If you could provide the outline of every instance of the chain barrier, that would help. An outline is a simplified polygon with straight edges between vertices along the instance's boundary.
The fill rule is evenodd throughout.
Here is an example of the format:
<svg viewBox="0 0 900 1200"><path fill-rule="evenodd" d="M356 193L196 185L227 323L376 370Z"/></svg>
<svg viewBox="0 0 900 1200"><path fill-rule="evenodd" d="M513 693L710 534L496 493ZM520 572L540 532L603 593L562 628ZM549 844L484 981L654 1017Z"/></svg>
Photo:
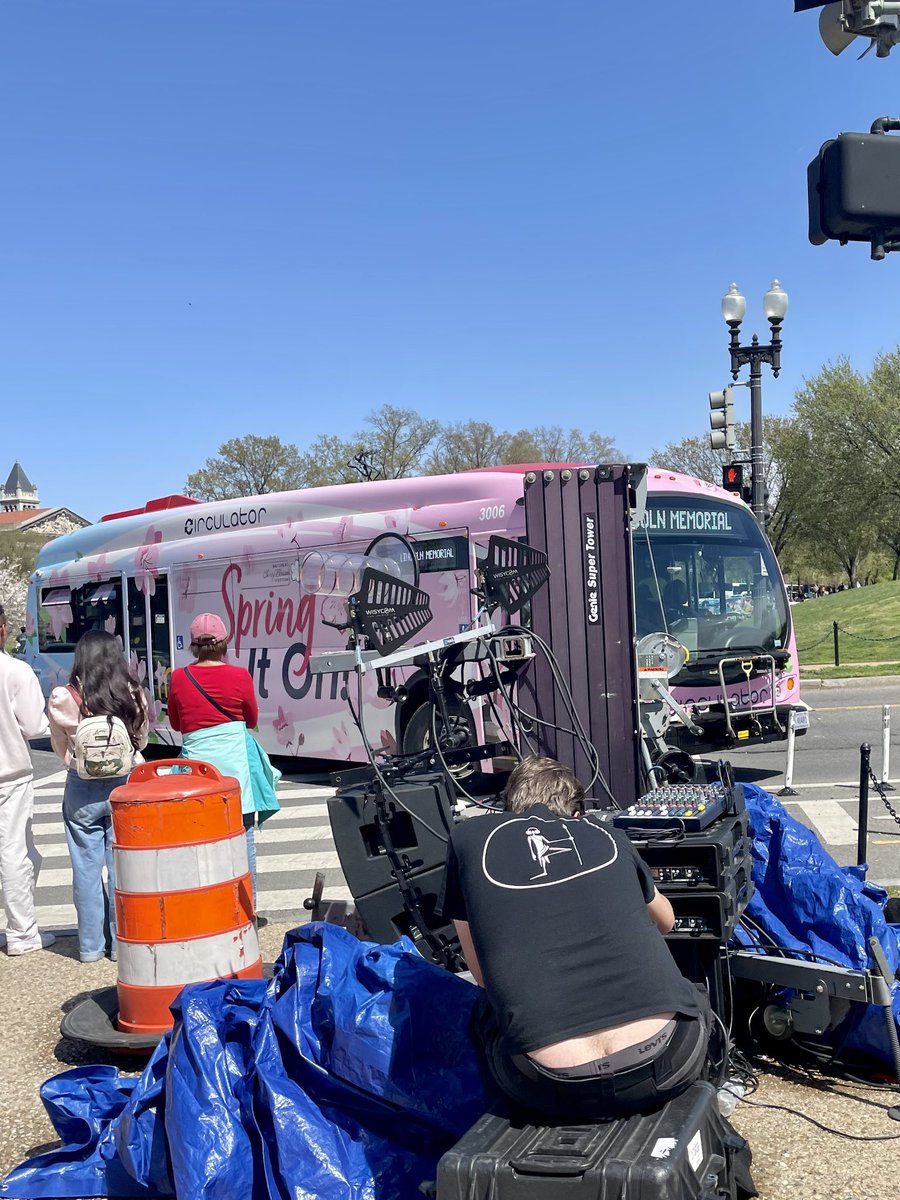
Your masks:
<svg viewBox="0 0 900 1200"><path fill-rule="evenodd" d="M898 826L900 826L900 816L894 808L870 765L869 770L870 780L888 812Z"/></svg>
<svg viewBox="0 0 900 1200"><path fill-rule="evenodd" d="M839 625L838 626L839 633L864 642L879 643L900 641L900 636L884 637L878 637L874 638L852 632Z"/></svg>
<svg viewBox="0 0 900 1200"><path fill-rule="evenodd" d="M875 644L884 643L900 642L900 635L888 637L873 638L850 631L838 625L839 634L850 637L856 640ZM811 650L825 643L833 640L833 629L818 640L804 647L798 647L798 654L805 655Z"/></svg>
<svg viewBox="0 0 900 1200"><path fill-rule="evenodd" d="M831 631L822 638L806 647L798 647L797 654L804 654L827 641L831 641L833 636Z"/></svg>

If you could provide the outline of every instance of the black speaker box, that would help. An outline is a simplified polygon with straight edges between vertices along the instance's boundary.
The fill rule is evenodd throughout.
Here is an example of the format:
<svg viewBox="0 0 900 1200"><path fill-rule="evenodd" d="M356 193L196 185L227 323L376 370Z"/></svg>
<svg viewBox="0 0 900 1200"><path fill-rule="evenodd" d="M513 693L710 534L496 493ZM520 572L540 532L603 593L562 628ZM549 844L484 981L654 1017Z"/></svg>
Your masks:
<svg viewBox="0 0 900 1200"><path fill-rule="evenodd" d="M416 874L444 865L452 822L452 800L445 778L437 774L424 774L391 784L391 792L384 791L389 832L394 847L408 861L408 872ZM328 801L328 811L333 837L346 882L355 900L395 884L377 817L376 796L383 791L378 779L343 789ZM422 822L426 822L435 833L430 832Z"/></svg>
<svg viewBox="0 0 900 1200"><path fill-rule="evenodd" d="M399 887L394 883L387 887L356 898L356 908L369 939L383 943L392 943L402 935L407 935L416 943L423 956L434 959L434 955L422 937L422 933L405 907ZM449 943L455 943L456 937L453 924L436 914L445 869L441 865L412 877L409 884L416 889L416 898L421 918L428 931L442 937Z"/></svg>
<svg viewBox="0 0 900 1200"><path fill-rule="evenodd" d="M665 894L672 905L676 919L676 928L667 936L667 941L689 938L711 939L719 943L726 943L733 933L738 920L753 893L754 887L747 864L739 867L726 878L721 889L716 891L693 888L683 890L667 888Z"/></svg>

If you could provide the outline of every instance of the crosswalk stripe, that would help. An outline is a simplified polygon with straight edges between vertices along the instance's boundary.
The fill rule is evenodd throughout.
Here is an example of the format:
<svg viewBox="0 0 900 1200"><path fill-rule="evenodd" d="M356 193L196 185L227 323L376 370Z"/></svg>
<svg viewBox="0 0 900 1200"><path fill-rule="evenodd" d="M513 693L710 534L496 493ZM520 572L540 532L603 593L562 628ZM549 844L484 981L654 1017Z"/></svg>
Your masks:
<svg viewBox="0 0 900 1200"><path fill-rule="evenodd" d="M285 797L279 791L278 798L281 805L280 813L301 814L327 817L328 813L327 803L314 803L303 797L297 797L298 803L292 803L293 797ZM35 815L59 813L62 807L62 791L58 796L47 800L34 800L34 811ZM269 820L276 820L279 814L275 812ZM318 792L318 798L322 798L322 792Z"/></svg>
<svg viewBox="0 0 900 1200"><path fill-rule="evenodd" d="M276 790L280 800L286 797L290 799L303 798L320 798L325 795L333 795L335 791L334 787L327 785L313 785L297 788L280 784Z"/></svg>
<svg viewBox="0 0 900 1200"><path fill-rule="evenodd" d="M304 901L312 892L313 876L307 886L298 885L296 888L262 891L259 908L261 913L295 911L309 913L304 908ZM352 902L353 898L348 888L342 883L329 884L327 872L322 899Z"/></svg>
<svg viewBox="0 0 900 1200"><path fill-rule="evenodd" d="M307 800L299 804L282 804L280 810L267 817L262 827L263 830L276 827L284 817L321 817L328 822L328 804L312 804ZM46 804L35 804L35 818L60 816L62 809L62 797L54 803ZM39 820L35 822L35 829L47 828L51 822Z"/></svg>
<svg viewBox="0 0 900 1200"><path fill-rule="evenodd" d="M353 901L342 874L330 830L327 802L335 790L331 785L289 780L280 784L276 792L282 809L256 831L259 912L276 915L285 920L308 919L302 903L311 893L317 871L326 873L325 899ZM32 828L35 845L42 860L34 893L39 923L43 929L74 930L77 918L71 899L72 876L62 817L62 802L67 772L63 769L35 780L34 818Z"/></svg>
<svg viewBox="0 0 900 1200"><path fill-rule="evenodd" d="M275 821L270 821L261 829L256 830L255 837L258 851L263 852L268 844L280 842L296 842L301 844L309 841L330 840L332 836L330 826L318 823L303 827L288 826L282 827ZM44 845L61 845L60 854L67 853L65 847L65 827L63 821L33 824L33 835L36 845L43 850Z"/></svg>
<svg viewBox="0 0 900 1200"><path fill-rule="evenodd" d="M35 790L58 786L57 785L64 782L68 773L65 768L52 774L44 776L34 781L34 786Z"/></svg>
<svg viewBox="0 0 900 1200"><path fill-rule="evenodd" d="M307 852L301 851L287 854L259 855L257 859L257 876L262 877L288 872L292 875L305 870L310 871L329 868L339 868L340 864L336 851L315 850ZM38 888L62 886L72 881L71 865L64 867L41 867L38 878ZM62 856L44 857L44 862L62 860Z"/></svg>
<svg viewBox="0 0 900 1200"><path fill-rule="evenodd" d="M819 832L824 843L832 845L851 845L857 842L858 824L837 801L818 801L816 802L799 802L798 806L810 827Z"/></svg>

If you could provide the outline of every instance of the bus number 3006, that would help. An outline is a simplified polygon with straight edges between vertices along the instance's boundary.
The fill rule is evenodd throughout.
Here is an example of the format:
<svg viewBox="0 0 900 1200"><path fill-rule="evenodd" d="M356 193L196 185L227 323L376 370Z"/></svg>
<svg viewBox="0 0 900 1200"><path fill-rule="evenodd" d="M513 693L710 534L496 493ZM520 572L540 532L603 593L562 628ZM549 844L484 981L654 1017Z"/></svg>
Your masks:
<svg viewBox="0 0 900 1200"><path fill-rule="evenodd" d="M494 505L480 508L480 520L483 521L503 518L505 515L505 505Z"/></svg>

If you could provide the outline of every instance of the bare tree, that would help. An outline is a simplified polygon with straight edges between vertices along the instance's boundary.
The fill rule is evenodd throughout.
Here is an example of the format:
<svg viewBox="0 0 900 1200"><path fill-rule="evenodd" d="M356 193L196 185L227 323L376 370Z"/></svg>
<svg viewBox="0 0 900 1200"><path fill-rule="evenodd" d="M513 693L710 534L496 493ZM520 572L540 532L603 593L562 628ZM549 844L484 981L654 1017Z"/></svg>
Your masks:
<svg viewBox="0 0 900 1200"><path fill-rule="evenodd" d="M503 450L503 462L511 464L516 463L568 462L593 463L616 461L622 457L610 438L596 432L585 433L579 430L564 428L560 426L541 426L523 430L507 436L508 440Z"/></svg>
<svg viewBox="0 0 900 1200"><path fill-rule="evenodd" d="M427 452L440 432L440 421L424 418L413 410L384 405L365 419L369 430L362 432L357 438L362 444L375 478L401 478L424 473Z"/></svg>
<svg viewBox="0 0 900 1200"><path fill-rule="evenodd" d="M445 425L436 438L436 445L429 458L426 469L429 474L450 474L460 471L495 465L503 460L504 442L507 436L497 430L487 422L476 420Z"/></svg>

